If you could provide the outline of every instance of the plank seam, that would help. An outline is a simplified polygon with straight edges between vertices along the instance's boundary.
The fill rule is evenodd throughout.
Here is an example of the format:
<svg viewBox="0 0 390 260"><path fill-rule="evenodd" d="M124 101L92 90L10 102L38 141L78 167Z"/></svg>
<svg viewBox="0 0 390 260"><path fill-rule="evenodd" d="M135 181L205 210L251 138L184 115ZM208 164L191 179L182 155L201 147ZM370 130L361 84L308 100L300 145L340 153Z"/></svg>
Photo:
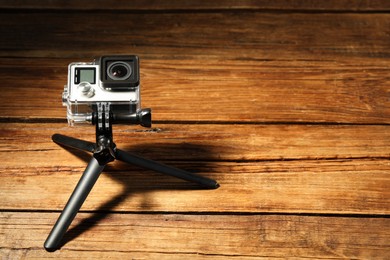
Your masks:
<svg viewBox="0 0 390 260"><path fill-rule="evenodd" d="M103 214L101 215L109 214L124 215L128 214L139 215L187 215L192 216L190 215L198 216L196 215L229 216L292 216L315 217L327 217L331 218L335 217L358 218L382 218L386 219L390 218L390 214L379 214L351 213L305 213L283 212L220 212L200 211L202 212L190 211L148 211L116 211L94 210L81 210L77 213L96 214ZM0 213L61 213L63 210L47 210L43 209L39 210L23 209L0 209Z"/></svg>
<svg viewBox="0 0 390 260"><path fill-rule="evenodd" d="M307 126L313 125L336 126L390 126L390 123L371 123L349 122L324 122L302 121L291 121L293 122L287 121L217 121L201 120L203 121L189 120L178 121L176 120L153 120L152 124L162 124L160 125L168 124L177 125L175 124L190 125L309 125ZM45 123L58 123L67 124L66 118L20 118L4 117L0 117L0 123L24 123L28 124Z"/></svg>
<svg viewBox="0 0 390 260"><path fill-rule="evenodd" d="M228 13L235 13L239 12L243 13L286 14L328 14L388 14L390 10L385 8L383 9L360 10L342 9L335 10L333 9L288 9L266 8L219 8L197 9L189 9L185 8L181 9L157 9L153 10L147 9L102 9L98 8L94 9L90 9L50 8L41 9L39 8L20 8L4 7L0 9L0 13L56 13L60 14L77 13L87 13L102 14L106 13L115 14L187 14Z"/></svg>

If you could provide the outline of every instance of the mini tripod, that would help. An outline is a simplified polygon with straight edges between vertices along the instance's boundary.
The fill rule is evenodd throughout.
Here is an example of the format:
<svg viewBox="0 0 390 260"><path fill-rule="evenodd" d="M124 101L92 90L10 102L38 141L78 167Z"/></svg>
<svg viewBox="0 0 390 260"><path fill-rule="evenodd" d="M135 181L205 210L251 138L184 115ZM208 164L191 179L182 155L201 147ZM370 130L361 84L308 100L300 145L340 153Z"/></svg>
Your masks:
<svg viewBox="0 0 390 260"><path fill-rule="evenodd" d="M151 114L150 109L143 109L140 114L128 115L124 118L112 114L109 109L109 105L99 104L97 112L93 114L93 118L92 123L96 125L96 144L94 143L62 135L58 134L54 134L52 138L55 143L69 147L93 153L93 156L85 170L57 221L45 242L44 246L47 251L54 251L61 246L61 241L71 223L87 197L105 166L116 159L131 164L135 165L188 181L200 184L203 188L215 189L219 187L218 183L211 179L193 174L182 170L161 164L151 160L127 153L117 148L113 141L112 128L112 122L120 122L124 120L132 122L137 122L144 126L151 126Z"/></svg>

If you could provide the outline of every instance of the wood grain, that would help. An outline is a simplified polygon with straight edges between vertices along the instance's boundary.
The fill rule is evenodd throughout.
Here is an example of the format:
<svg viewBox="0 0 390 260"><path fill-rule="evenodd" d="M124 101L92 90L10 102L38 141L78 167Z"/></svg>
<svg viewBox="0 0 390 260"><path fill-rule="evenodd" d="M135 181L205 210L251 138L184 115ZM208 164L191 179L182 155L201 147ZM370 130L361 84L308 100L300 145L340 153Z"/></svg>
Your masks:
<svg viewBox="0 0 390 260"><path fill-rule="evenodd" d="M57 215L48 213L10 213L2 212L0 216L0 239L3 243L0 252L6 259L25 258L31 259L62 258L120 258L177 259L190 258L201 259L205 258L220 259L254 259L284 258L286 256L299 258L330 259L352 258L361 259L385 259L390 257L389 243L390 220L385 218L356 218L309 216L251 215L199 215L163 214L159 215L141 214L116 214L104 215L97 213L79 215L66 237L70 240L63 249L54 253L47 253L40 248ZM83 222L82 226L77 226Z"/></svg>
<svg viewBox="0 0 390 260"><path fill-rule="evenodd" d="M109 53L134 53L141 56L175 58L189 55L196 56L202 61L213 57L223 61L227 59L240 60L275 60L328 61L341 62L347 60L359 64L363 59L367 60L376 59L388 62L390 46L389 36L384 28L390 27L389 13L367 14L307 14L303 13L281 14L251 12L247 13L224 12L200 13L158 13L154 14L120 13L102 13L97 16L93 13L25 13L2 13L0 23L2 39L0 43L0 57L64 57L75 58L80 57L89 58ZM108 21L116 21L114 26Z"/></svg>
<svg viewBox="0 0 390 260"><path fill-rule="evenodd" d="M375 214L390 214L388 205L390 196L388 173L390 169L390 160L347 160L301 161L282 162L212 163L208 162L186 163L171 162L167 164L216 179L222 186L217 190L203 190L195 185L184 182L152 172L118 163L109 166L99 180L81 210L97 210L123 212L192 212L279 213L354 214L370 215ZM0 168L1 208L9 210L62 210L84 169L86 164L76 167L71 165L75 162L62 158L64 163L49 167L38 166L34 163L28 168ZM30 161L34 162L39 158L29 158ZM49 154L44 158L49 158Z"/></svg>
<svg viewBox="0 0 390 260"><path fill-rule="evenodd" d="M144 128L119 125L114 126L114 140L120 148L147 156L157 160L221 161L276 160L319 159L389 158L390 153L390 133L387 126L345 125L326 126L328 125L243 125L185 124L155 124L153 129L148 130ZM51 141L51 134L58 133L94 142L95 130L93 126L75 127L76 128L67 127L66 123L50 124L43 124L4 123L0 125L3 136L0 136L2 143L0 150L7 159L2 165L10 167L30 165L30 160L21 161L11 155L11 153L17 153L25 158L53 155L53 162L59 163L68 154ZM33 161L39 165L48 166L44 161Z"/></svg>

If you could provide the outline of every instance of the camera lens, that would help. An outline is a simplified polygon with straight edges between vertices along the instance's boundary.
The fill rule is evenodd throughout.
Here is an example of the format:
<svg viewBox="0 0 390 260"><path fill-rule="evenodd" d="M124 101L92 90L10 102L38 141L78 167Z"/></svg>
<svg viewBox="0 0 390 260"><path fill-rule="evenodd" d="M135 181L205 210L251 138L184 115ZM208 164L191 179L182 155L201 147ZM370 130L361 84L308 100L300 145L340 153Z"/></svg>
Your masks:
<svg viewBox="0 0 390 260"><path fill-rule="evenodd" d="M131 67L127 63L119 61L118 62L114 62L109 65L107 71L107 75L113 80L124 80L128 78L132 73Z"/></svg>

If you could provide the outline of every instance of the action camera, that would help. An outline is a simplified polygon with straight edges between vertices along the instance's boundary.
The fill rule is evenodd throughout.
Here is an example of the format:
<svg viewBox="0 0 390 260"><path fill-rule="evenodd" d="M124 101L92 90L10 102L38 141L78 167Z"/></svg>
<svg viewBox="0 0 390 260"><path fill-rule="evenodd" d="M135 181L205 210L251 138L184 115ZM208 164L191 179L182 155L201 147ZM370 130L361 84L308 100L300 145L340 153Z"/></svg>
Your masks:
<svg viewBox="0 0 390 260"><path fill-rule="evenodd" d="M62 97L64 106L67 106L67 117L69 125L73 125L81 123L96 123L99 106L105 106L106 110L109 109L111 117L113 123L138 124L148 127L151 123L151 113L150 109L141 109L140 102L140 85L139 60L137 56L133 55L127 55L125 56L103 56L90 63L76 62L69 64L68 69L68 82L64 89Z"/></svg>

